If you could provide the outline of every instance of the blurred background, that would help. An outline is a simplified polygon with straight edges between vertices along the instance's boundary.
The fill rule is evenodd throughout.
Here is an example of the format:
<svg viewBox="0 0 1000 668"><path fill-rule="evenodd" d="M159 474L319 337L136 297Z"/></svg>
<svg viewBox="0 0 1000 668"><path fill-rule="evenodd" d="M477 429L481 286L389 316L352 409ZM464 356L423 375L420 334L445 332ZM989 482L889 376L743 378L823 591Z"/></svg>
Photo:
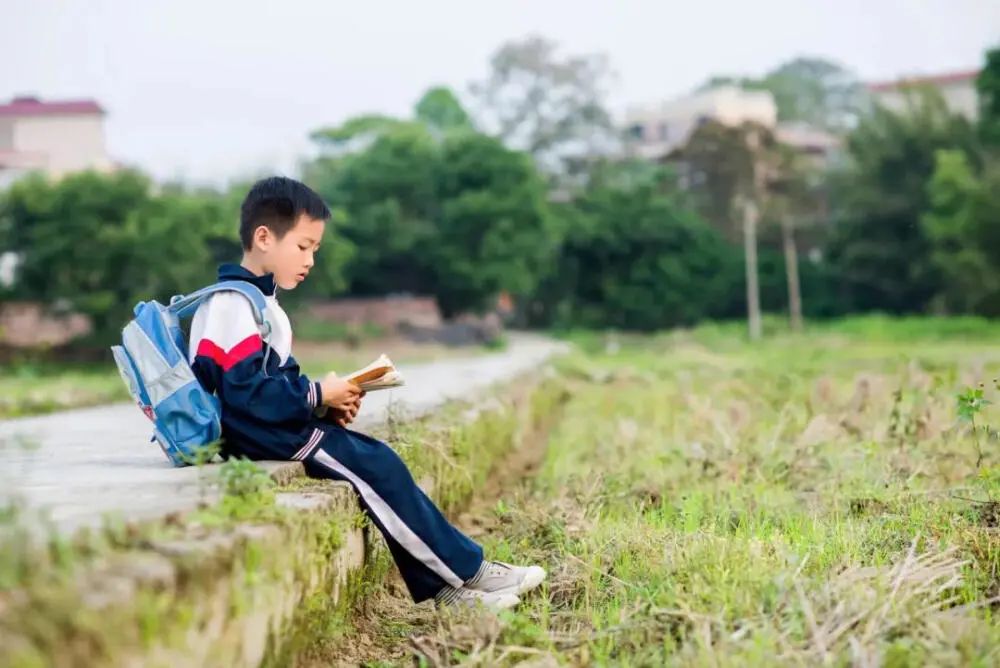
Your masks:
<svg viewBox="0 0 1000 668"><path fill-rule="evenodd" d="M217 262L239 260L236 211L252 180L275 172L298 177L317 189L336 212L317 269L303 288L286 296L301 340L357 346L363 339L503 345L502 328L658 330L713 320L746 320L748 336L759 337L767 326L801 328L804 321L863 313L997 316L1000 307L1000 4L989 0L682 2L192 2L0 2L0 354L9 375L31 383L52 361L101 360L137 301L187 292L213 280Z"/></svg>

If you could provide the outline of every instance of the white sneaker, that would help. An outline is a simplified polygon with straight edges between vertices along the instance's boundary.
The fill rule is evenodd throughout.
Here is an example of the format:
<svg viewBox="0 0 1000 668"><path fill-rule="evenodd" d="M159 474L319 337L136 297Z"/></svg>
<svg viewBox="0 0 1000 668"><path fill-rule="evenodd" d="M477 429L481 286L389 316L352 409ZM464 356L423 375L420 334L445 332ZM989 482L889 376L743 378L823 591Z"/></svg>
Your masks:
<svg viewBox="0 0 1000 668"><path fill-rule="evenodd" d="M508 592L487 592L468 589L464 587L458 588L446 586L435 596L436 604L443 606L465 607L472 608L481 607L494 612L511 608L519 604L521 599L515 594Z"/></svg>
<svg viewBox="0 0 1000 668"><path fill-rule="evenodd" d="M466 588L482 592L522 594L540 585L546 576L545 570L538 566L515 566L501 562L484 561L483 565L478 573L466 583Z"/></svg>

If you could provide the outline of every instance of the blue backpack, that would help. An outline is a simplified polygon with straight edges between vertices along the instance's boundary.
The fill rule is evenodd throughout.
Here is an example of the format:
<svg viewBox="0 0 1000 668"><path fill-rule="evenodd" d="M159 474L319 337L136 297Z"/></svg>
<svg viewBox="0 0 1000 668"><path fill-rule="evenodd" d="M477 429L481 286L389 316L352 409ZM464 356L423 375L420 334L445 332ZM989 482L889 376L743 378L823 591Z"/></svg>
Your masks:
<svg viewBox="0 0 1000 668"><path fill-rule="evenodd" d="M270 352L269 340L270 326L265 317L266 303L263 293L255 286L245 281L225 281L208 286L186 296L174 296L167 307L155 301L138 303L134 309L135 318L126 325L122 334L123 345L110 348L120 373L130 393L144 413L154 424L153 438L176 467L194 464L200 449L219 440L221 435L221 413L219 400L199 383L189 363L187 337L180 325L180 321L193 315L204 300L219 292L232 291L242 294L252 304L253 314L266 347L265 358Z"/></svg>

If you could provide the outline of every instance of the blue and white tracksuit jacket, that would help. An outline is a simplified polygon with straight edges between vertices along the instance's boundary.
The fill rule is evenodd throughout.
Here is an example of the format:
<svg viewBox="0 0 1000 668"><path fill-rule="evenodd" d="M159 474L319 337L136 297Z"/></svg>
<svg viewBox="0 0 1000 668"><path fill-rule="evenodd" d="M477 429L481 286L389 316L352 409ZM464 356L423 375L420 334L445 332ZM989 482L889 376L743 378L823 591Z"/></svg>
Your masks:
<svg viewBox="0 0 1000 668"><path fill-rule="evenodd" d="M367 514L382 533L415 601L432 598L446 585L458 587L475 578L484 566L482 548L451 525L427 496L418 488L405 464L388 445L369 436L319 420L314 412L322 403L321 385L305 377L291 354L292 332L288 317L277 302L273 275L257 276L239 265L223 265L219 270L219 280L246 280L261 289L267 300L266 317L271 326L270 353L265 350L249 304L243 296L228 291L213 296L199 307L192 321L190 339L191 364L203 387L219 396L222 407L223 453L255 459L302 460L310 476L348 481L354 487Z"/></svg>

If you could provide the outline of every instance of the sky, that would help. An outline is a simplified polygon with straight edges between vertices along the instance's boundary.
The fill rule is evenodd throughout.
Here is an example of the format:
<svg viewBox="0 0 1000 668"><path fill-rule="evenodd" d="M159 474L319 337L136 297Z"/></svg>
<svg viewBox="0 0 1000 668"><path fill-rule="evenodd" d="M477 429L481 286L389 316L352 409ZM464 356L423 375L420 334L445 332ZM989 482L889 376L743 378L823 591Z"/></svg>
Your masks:
<svg viewBox="0 0 1000 668"><path fill-rule="evenodd" d="M293 173L298 159L310 152L309 132L367 111L407 116L422 92L432 85L448 85L465 97L469 82L486 78L490 55L506 41L536 34L555 40L565 54L605 53L618 75L608 106L619 114L628 106L668 99L687 92L714 74L759 75L796 55L827 57L853 70L865 81L976 68L988 47L1000 44L1000 0L603 0L422 0L418 1L188 0L153 2L122 0L0 0L0 102L25 93L47 99L94 98L105 108L108 151L115 160L141 168L157 178L219 184L269 171Z"/></svg>

